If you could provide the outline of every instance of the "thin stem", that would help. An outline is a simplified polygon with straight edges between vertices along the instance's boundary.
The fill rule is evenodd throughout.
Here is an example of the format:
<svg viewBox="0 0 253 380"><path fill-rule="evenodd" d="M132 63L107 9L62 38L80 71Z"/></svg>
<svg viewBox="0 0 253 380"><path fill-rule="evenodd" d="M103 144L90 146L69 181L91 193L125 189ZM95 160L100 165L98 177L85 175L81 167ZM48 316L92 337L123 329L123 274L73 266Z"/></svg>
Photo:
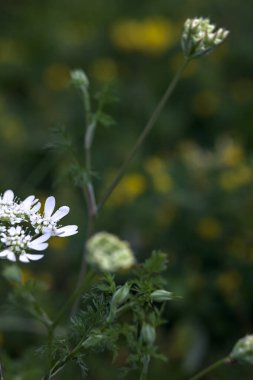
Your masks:
<svg viewBox="0 0 253 380"><path fill-rule="evenodd" d="M143 366L140 376L140 380L147 380L148 371L150 362L150 355L145 355L143 359Z"/></svg>
<svg viewBox="0 0 253 380"><path fill-rule="evenodd" d="M189 61L189 59L186 59L183 64L178 71L169 85L167 89L144 128L128 156L123 163L111 184L105 192L100 201L98 205L98 211L103 207L107 200L110 196L121 180L129 164L135 155L137 151L142 144L148 134L155 124L159 116L167 101L170 97L178 82L181 76Z"/></svg>
<svg viewBox="0 0 253 380"><path fill-rule="evenodd" d="M76 288L76 290L78 290L83 282L85 278L85 275L87 270L86 251L86 243L87 239L91 236L93 231L94 215L88 213L88 220L87 233L87 237L84 242L83 249L82 260L81 267L78 278ZM71 316L73 317L76 313L79 305L80 297L78 297L76 298L71 311Z"/></svg>
<svg viewBox="0 0 253 380"><path fill-rule="evenodd" d="M215 369L224 364L229 364L231 361L230 357L226 357L217 361L203 370L201 371L197 374L189 379L190 380L196 380L200 379L207 374L211 372Z"/></svg>
<svg viewBox="0 0 253 380"><path fill-rule="evenodd" d="M76 294L80 296L79 289L81 286L87 270L86 253L86 242L88 238L92 235L93 229L94 220L96 216L97 212L97 208L95 194L93 184L91 178L92 167L91 160L91 149L93 141L93 137L96 126L96 122L92 114L89 94L86 88L82 89L83 100L85 111L85 123L86 129L84 135L84 146L85 160L86 168L88 176L88 180L85 186L84 193L84 197L86 201L88 217L87 236L84 242L81 267L80 270L75 291L73 296L75 301L72 307L71 316L75 315L79 305L79 298L74 295Z"/></svg>
<svg viewBox="0 0 253 380"><path fill-rule="evenodd" d="M2 369L1 362L0 365L0 380L4 380Z"/></svg>

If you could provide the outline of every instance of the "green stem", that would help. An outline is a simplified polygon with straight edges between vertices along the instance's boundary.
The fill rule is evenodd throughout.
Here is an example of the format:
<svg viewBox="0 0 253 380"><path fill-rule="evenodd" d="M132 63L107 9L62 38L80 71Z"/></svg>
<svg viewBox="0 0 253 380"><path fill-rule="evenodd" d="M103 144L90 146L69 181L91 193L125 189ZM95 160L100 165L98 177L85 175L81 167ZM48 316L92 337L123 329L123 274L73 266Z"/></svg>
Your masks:
<svg viewBox="0 0 253 380"><path fill-rule="evenodd" d="M190 380L196 380L200 379L207 374L211 372L215 369L224 364L228 364L232 361L231 360L228 356L217 361L203 370L201 371L197 374L189 379Z"/></svg>
<svg viewBox="0 0 253 380"><path fill-rule="evenodd" d="M147 380L148 371L150 362L150 355L145 355L143 359L143 366L140 376L140 380Z"/></svg>
<svg viewBox="0 0 253 380"><path fill-rule="evenodd" d="M58 361L53 367L50 371L49 378L50 379L54 377L55 375L61 371L68 361L72 359L78 352L82 347L84 340L82 339L74 348L72 351L61 360Z"/></svg>
<svg viewBox="0 0 253 380"><path fill-rule="evenodd" d="M76 286L73 297L74 301L71 312L71 316L75 315L79 305L79 296L75 297L75 293L80 296L80 294L78 290L82 285L85 274L87 270L86 253L86 240L92 235L93 229L94 220L96 216L97 212L96 198L95 196L94 187L91 178L92 169L91 156L91 151L93 140L94 133L96 128L96 121L92 114L89 94L86 87L82 89L83 100L85 112L85 127L86 127L84 135L84 145L85 163L88 177L88 181L85 185L84 193L84 197L86 201L88 217L87 236L84 242L81 267L79 273Z"/></svg>
<svg viewBox="0 0 253 380"><path fill-rule="evenodd" d="M0 365L0 380L4 380L2 369L1 362Z"/></svg>
<svg viewBox="0 0 253 380"><path fill-rule="evenodd" d="M80 270L77 282L76 289L78 290L86 277L87 268L86 253L86 242L88 238L92 235L93 227L94 216L88 213L88 222L87 233L87 237L84 242L83 248L82 261ZM71 311L71 315L72 317L76 314L79 304L80 301L80 297L76 297L75 301L73 304Z"/></svg>
<svg viewBox="0 0 253 380"><path fill-rule="evenodd" d="M183 64L178 71L169 85L166 91L155 109L149 120L145 126L135 144L127 157L123 163L111 184L105 192L100 201L98 205L98 212L102 208L124 175L127 168L129 164L135 155L137 151L144 141L146 137L151 130L155 124L168 99L169 99L179 80L181 76L189 61L189 59L186 59Z"/></svg>

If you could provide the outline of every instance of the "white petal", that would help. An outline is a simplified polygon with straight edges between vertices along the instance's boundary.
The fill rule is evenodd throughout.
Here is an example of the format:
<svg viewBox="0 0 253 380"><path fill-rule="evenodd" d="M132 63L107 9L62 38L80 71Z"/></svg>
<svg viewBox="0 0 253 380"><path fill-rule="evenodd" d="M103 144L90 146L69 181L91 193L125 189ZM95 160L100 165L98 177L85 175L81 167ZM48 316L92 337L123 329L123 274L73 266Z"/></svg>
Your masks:
<svg viewBox="0 0 253 380"><path fill-rule="evenodd" d="M70 209L68 206L63 206L61 207L56 211L52 217L53 222L54 221L57 221L61 219L66 215L69 213Z"/></svg>
<svg viewBox="0 0 253 380"><path fill-rule="evenodd" d="M4 194L3 195L3 201L9 203L11 203L12 202L14 198L14 194L12 190L6 190Z"/></svg>
<svg viewBox="0 0 253 380"><path fill-rule="evenodd" d="M8 254L7 255L7 259L9 259L11 261L15 262L16 261L16 257L14 253L11 251L7 250Z"/></svg>
<svg viewBox="0 0 253 380"><path fill-rule="evenodd" d="M44 210L44 215L46 218L51 216L54 210L55 206L55 200L54 196L51 196L47 198L45 203Z"/></svg>
<svg viewBox="0 0 253 380"><path fill-rule="evenodd" d="M30 210L32 213L36 213L40 208L41 207L41 203L39 201L38 203L34 205L34 207Z"/></svg>
<svg viewBox="0 0 253 380"><path fill-rule="evenodd" d="M40 259L44 257L44 255L30 254L26 254L26 256L29 260L34 261L40 260Z"/></svg>
<svg viewBox="0 0 253 380"><path fill-rule="evenodd" d="M29 261L28 257L27 259L27 254L26 253L22 253L19 257L19 261L26 263L30 262Z"/></svg>
<svg viewBox="0 0 253 380"><path fill-rule="evenodd" d="M28 247L32 249L41 251L42 250L46 249L48 247L48 243L45 243L50 237L52 235L48 234L44 234L42 235L36 239L29 243L28 242Z"/></svg>
<svg viewBox="0 0 253 380"><path fill-rule="evenodd" d="M48 243L36 243L33 242L29 243L28 247L31 249L33 249L39 251L47 249L48 245Z"/></svg>
<svg viewBox="0 0 253 380"><path fill-rule="evenodd" d="M26 207L24 208L29 208L33 205L31 204L35 204L37 202L37 198L36 200L34 195L30 195L32 196L28 196L21 204L21 206Z"/></svg>
<svg viewBox="0 0 253 380"><path fill-rule="evenodd" d="M56 236L63 237L70 236L78 233L78 226L74 225L69 225L57 229L56 232L57 233Z"/></svg>
<svg viewBox="0 0 253 380"><path fill-rule="evenodd" d="M2 251L0 253L0 257L6 257L8 255L9 251L7 250Z"/></svg>

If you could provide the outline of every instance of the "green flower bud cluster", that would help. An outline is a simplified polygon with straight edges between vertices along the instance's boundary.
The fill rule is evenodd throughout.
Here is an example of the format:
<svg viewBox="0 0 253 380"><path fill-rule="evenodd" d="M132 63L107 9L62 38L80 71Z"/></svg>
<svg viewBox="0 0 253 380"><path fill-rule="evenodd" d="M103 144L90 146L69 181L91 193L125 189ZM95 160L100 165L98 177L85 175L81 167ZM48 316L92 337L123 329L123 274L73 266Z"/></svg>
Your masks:
<svg viewBox="0 0 253 380"><path fill-rule="evenodd" d="M211 24L209 18L196 18L192 19L187 19L184 24L181 41L182 48L184 53L187 58L193 58L201 56L207 54L212 51L215 47L223 42L230 32L225 29L221 28L215 31L215 25Z"/></svg>
<svg viewBox="0 0 253 380"><path fill-rule="evenodd" d="M135 258L133 253L128 243L109 233L105 232L101 232L96 234L88 240L87 245L87 262L102 271L109 272L116 272L129 269L135 264Z"/></svg>
<svg viewBox="0 0 253 380"><path fill-rule="evenodd" d="M233 360L246 364L253 364L253 335L247 335L236 343L230 355L229 356L231 360Z"/></svg>
<svg viewBox="0 0 253 380"><path fill-rule="evenodd" d="M89 86L89 81L86 75L83 70L77 69L70 72L71 81L74 86L78 88L83 88L81 87L88 88Z"/></svg>

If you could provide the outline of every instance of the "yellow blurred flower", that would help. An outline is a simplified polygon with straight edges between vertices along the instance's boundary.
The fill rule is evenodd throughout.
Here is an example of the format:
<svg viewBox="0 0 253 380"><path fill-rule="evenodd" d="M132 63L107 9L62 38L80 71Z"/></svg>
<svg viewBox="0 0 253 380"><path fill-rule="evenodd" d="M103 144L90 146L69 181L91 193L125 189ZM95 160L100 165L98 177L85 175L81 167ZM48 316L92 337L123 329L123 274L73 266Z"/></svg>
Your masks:
<svg viewBox="0 0 253 380"><path fill-rule="evenodd" d="M242 279L240 274L236 271L229 271L219 274L216 280L216 284L217 286L222 292L223 293L228 296L233 295L239 288L242 282Z"/></svg>
<svg viewBox="0 0 253 380"><path fill-rule="evenodd" d="M169 174L165 173L155 173L153 176L153 182L154 188L158 191L162 193L166 193L170 191L173 187L174 186L174 182L172 178Z"/></svg>
<svg viewBox="0 0 253 380"><path fill-rule="evenodd" d="M212 217L205 217L201 219L200 220L197 226L196 231L203 239L209 240L213 240L218 239L221 235L222 231L222 227L219 221L216 219Z"/></svg>
<svg viewBox="0 0 253 380"><path fill-rule="evenodd" d="M111 38L114 45L120 49L127 51L137 51L150 54L157 54L162 53L168 49L174 42L174 26L170 21L163 18L159 19L131 20L123 20L114 24L111 29Z"/></svg>
<svg viewBox="0 0 253 380"><path fill-rule="evenodd" d="M245 154L242 146L237 142L232 139L225 137L227 138L220 139L220 140L217 145L217 152L219 163L226 166L235 166L242 163L241 162L245 159Z"/></svg>
<svg viewBox="0 0 253 380"><path fill-rule="evenodd" d="M154 156L151 157L146 160L146 161L144 166L146 171L151 175L152 175L156 172L160 172L165 170L166 168L165 164L164 164L163 160L158 157Z"/></svg>
<svg viewBox="0 0 253 380"><path fill-rule="evenodd" d="M11 146L17 146L22 145L25 141L27 137L26 132L21 122L18 118L13 115L6 114L2 114L4 115L1 115L1 125L0 134L1 140L7 143Z"/></svg>
<svg viewBox="0 0 253 380"><path fill-rule="evenodd" d="M102 58L95 60L92 64L91 68L91 72L95 79L99 81L108 82L113 80L118 77L118 69L116 61L110 58Z"/></svg>
<svg viewBox="0 0 253 380"><path fill-rule="evenodd" d="M43 75L43 79L45 84L49 90L55 91L59 91L63 90L69 86L70 80L69 74L70 70L68 66L67 65L55 63L48 66L45 70Z"/></svg>
<svg viewBox="0 0 253 380"><path fill-rule="evenodd" d="M126 175L121 181L109 199L108 204L109 205L118 205L125 204L129 203L133 201L140 195L144 192L147 186L145 177L142 175L138 173L133 173Z"/></svg>
<svg viewBox="0 0 253 380"><path fill-rule="evenodd" d="M213 92L209 91L205 90L207 91L202 91L194 96L192 100L192 108L194 113L199 116L204 118L207 117L211 116L216 113L217 110L219 105L219 99Z"/></svg>
<svg viewBox="0 0 253 380"><path fill-rule="evenodd" d="M214 154L210 151L202 148L192 140L185 140L179 144L178 149L182 160L184 161L185 165L189 166L192 169L203 169L205 170L213 166L214 158Z"/></svg>
<svg viewBox="0 0 253 380"><path fill-rule="evenodd" d="M246 165L241 165L237 167L236 168L224 171L221 175L219 179L219 182L222 189L226 191L232 191L236 189L246 185L252 182L253 177L252 168Z"/></svg>
<svg viewBox="0 0 253 380"><path fill-rule="evenodd" d="M144 166L146 171L148 172L152 179L153 185L156 190L162 193L166 193L170 191L173 187L174 186L174 182L172 178L167 171L167 168L164 162L158 157L152 157L147 160L146 161Z"/></svg>

